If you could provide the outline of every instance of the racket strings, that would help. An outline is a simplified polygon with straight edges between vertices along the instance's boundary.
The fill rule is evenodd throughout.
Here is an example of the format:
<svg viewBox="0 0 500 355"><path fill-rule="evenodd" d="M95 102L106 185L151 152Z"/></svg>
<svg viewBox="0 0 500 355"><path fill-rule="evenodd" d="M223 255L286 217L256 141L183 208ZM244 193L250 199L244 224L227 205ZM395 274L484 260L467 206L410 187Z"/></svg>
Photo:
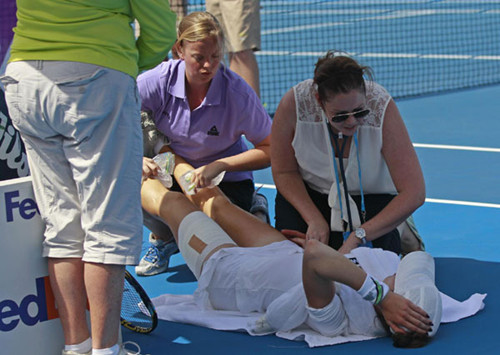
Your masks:
<svg viewBox="0 0 500 355"><path fill-rule="evenodd" d="M121 311L122 325L134 331L145 333L152 331L155 327L156 314L154 308L146 294L141 295L141 292L140 285L135 285L132 283L136 280L131 280L132 276L130 275L125 278L122 303Z"/></svg>

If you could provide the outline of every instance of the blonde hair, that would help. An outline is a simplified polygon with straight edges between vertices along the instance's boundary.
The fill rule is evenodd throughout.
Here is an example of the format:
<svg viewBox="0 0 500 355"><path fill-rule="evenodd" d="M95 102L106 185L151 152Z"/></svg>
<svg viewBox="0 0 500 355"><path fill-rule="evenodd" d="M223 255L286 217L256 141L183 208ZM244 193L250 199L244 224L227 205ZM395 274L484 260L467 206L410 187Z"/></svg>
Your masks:
<svg viewBox="0 0 500 355"><path fill-rule="evenodd" d="M173 52L179 53L184 41L193 42L204 40L208 38L217 38L222 51L224 48L224 37L222 29L216 18L211 14L207 12L199 12L193 12L183 18L178 27L177 36L177 40L172 49Z"/></svg>

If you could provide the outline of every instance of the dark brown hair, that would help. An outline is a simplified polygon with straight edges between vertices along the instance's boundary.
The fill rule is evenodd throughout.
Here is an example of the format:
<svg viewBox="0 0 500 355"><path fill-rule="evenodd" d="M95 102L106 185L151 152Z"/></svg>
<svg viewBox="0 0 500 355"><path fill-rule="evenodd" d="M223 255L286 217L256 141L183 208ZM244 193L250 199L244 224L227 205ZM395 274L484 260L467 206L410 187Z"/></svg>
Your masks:
<svg viewBox="0 0 500 355"><path fill-rule="evenodd" d="M395 333L392 335L393 343L394 347L401 348L419 348L424 346L428 344L431 338L426 334L410 333Z"/></svg>
<svg viewBox="0 0 500 355"><path fill-rule="evenodd" d="M313 82L317 85L317 89L320 101L327 101L329 95L335 95L341 93L347 93L352 90L359 90L366 91L364 78L365 76L371 81L373 76L371 69L366 66L362 66L353 59L348 57L346 53L337 51L328 51L326 55L318 60L315 67Z"/></svg>

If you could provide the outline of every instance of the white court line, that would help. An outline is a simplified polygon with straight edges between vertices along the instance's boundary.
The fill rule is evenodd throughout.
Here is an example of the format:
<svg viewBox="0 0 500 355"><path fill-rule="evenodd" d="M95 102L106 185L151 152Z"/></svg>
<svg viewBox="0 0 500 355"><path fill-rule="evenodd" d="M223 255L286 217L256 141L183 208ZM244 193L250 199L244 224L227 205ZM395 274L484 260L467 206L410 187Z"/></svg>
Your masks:
<svg viewBox="0 0 500 355"><path fill-rule="evenodd" d="M469 146L443 145L414 143L413 145L418 148L444 149L453 150L475 151L486 152L491 152L500 153L500 148L475 147ZM484 203L464 201L427 198L425 202L445 204L459 205L479 207L496 208L500 208L500 204ZM263 184L255 183L256 187L262 186L262 188L272 189L276 189L276 186L272 184Z"/></svg>
<svg viewBox="0 0 500 355"><path fill-rule="evenodd" d="M354 18L338 22L332 22L311 24L271 29L261 31L262 36L279 33L284 33L300 31L304 30L345 25L352 25L364 21L381 21L422 16L448 15L479 14L488 14L497 15L499 10L467 9L439 9L417 10L393 10L389 9L364 12L359 12L359 10L352 10L352 12L344 10L337 10L323 9L310 11L301 9L296 11L288 12L284 13L290 16L296 14L302 17L307 15L312 16L317 16L318 14L331 16L336 15L370 15L365 17Z"/></svg>
<svg viewBox="0 0 500 355"><path fill-rule="evenodd" d="M467 146L446 145L428 144L414 143L413 146L417 148L423 148L440 149L459 150L470 151L491 152L500 153L500 148L477 147Z"/></svg>
<svg viewBox="0 0 500 355"><path fill-rule="evenodd" d="M500 56L478 55L477 56L457 54L449 54L445 55L441 54L428 54L406 53L350 53L351 56L355 56L367 58L403 58L426 59L443 59L466 60L485 60L500 61ZM282 55L303 56L307 57L308 56L315 57L325 55L327 52L302 52L280 51L260 51L255 54L258 56L278 56Z"/></svg>
<svg viewBox="0 0 500 355"><path fill-rule="evenodd" d="M395 5L402 4L406 5L411 4L420 4L431 3L434 1L426 0L381 0L377 1L373 0L357 0L354 2L358 5L362 4L365 5L367 4L372 5ZM441 3L445 4L447 3L458 4L499 4L500 1L496 0L442 0ZM282 2L278 3L282 6L299 5L310 5L310 0L308 1L292 1ZM336 1L330 1L336 5L353 5L353 0L334 0ZM261 4L263 7L276 5L275 0L261 0Z"/></svg>
<svg viewBox="0 0 500 355"><path fill-rule="evenodd" d="M475 202L455 200L436 199L432 198L426 198L424 202L433 203L443 204L458 205L480 207L495 208L500 209L500 204L486 203ZM272 184L264 184L255 182L255 188L260 188L271 189L276 190L276 186Z"/></svg>
<svg viewBox="0 0 500 355"><path fill-rule="evenodd" d="M277 34L293 32L297 32L305 30L313 29L317 29L321 28L339 26L346 25L350 25L353 23L351 22L329 22L327 23L320 23L304 25L288 27L265 30L261 31L261 35Z"/></svg>
<svg viewBox="0 0 500 355"><path fill-rule="evenodd" d="M495 208L500 209L500 204L485 203L471 202L467 201L449 200L440 199L426 198L425 202L434 203L447 204L458 205L471 206L478 207L482 207Z"/></svg>
<svg viewBox="0 0 500 355"><path fill-rule="evenodd" d="M500 56L477 56L473 59L480 60L500 60Z"/></svg>
<svg viewBox="0 0 500 355"><path fill-rule="evenodd" d="M259 183L255 182L255 186L257 189L260 188L272 189L276 190L276 186L272 184L267 184Z"/></svg>
<svg viewBox="0 0 500 355"><path fill-rule="evenodd" d="M475 58L471 55L465 55L447 54L429 54L425 55L421 55L420 58L429 59L466 59L466 60Z"/></svg>
<svg viewBox="0 0 500 355"><path fill-rule="evenodd" d="M359 53L358 56L361 57L382 58L418 58L422 55L420 55L416 53Z"/></svg>

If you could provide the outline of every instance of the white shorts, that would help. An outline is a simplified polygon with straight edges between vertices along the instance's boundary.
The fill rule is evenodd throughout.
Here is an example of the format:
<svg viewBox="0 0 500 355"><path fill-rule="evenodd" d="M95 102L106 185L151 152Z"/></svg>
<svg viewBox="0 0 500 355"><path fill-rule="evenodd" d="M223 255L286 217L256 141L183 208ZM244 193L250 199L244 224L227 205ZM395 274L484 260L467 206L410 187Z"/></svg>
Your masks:
<svg viewBox="0 0 500 355"><path fill-rule="evenodd" d="M142 215L140 201L142 154L142 134L140 126L140 100L134 78L122 72L86 63L54 61L22 61L9 63L3 81L6 87L6 98L13 123L20 132L25 144L32 177L35 196L42 217L46 225L43 256L58 258L81 258L85 261L109 264L136 264L139 259L142 241Z"/></svg>
<svg viewBox="0 0 500 355"><path fill-rule="evenodd" d="M222 249L214 254L206 263L198 283L198 288L195 293L195 298L198 305L204 309L236 310L244 313L255 312L265 312L270 303L301 281L302 277L302 266L303 250L292 242L287 241L277 242L263 247L247 248L238 247Z"/></svg>

